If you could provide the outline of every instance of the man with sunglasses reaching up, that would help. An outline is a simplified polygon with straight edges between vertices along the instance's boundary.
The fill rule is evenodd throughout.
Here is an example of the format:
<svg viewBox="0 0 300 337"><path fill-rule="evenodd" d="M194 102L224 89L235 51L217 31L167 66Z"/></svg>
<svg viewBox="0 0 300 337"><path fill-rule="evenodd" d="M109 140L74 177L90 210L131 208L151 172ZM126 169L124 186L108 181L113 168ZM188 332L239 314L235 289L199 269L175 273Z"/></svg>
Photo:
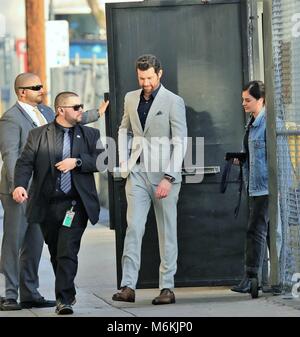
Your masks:
<svg viewBox="0 0 300 337"><path fill-rule="evenodd" d="M14 170L16 161L25 145L29 131L35 128L53 121L55 114L51 108L42 104L44 93L43 86L39 77L31 73L22 73L15 78L15 90L17 97L17 101L0 119L0 150L3 162L0 185L0 198L4 211L2 244L1 251L0 271L5 277L5 298L0 299L0 310L19 310L23 308L40 307L53 307L57 302L44 299L38 291L39 284L38 273L38 268L44 241L39 225L35 223L28 223L25 214L25 206L14 201L12 197L14 186ZM88 123L97 120L100 114L104 113L108 103L101 103L99 111L95 109L84 113L81 123ZM20 304L17 302L20 295Z"/></svg>
<svg viewBox="0 0 300 337"><path fill-rule="evenodd" d="M16 188L13 193L14 200L21 204L28 199L27 190L30 178L33 172L32 183L29 192L30 198L27 204L27 216L30 223L39 222L41 227L44 238L49 250L55 277L56 313L60 315L72 314L76 292L74 282L78 266L78 255L81 238L87 225L88 218L93 225L98 222L100 208L94 178L93 172L97 172L96 161L104 146L96 147L101 135L97 129L78 125L81 121L83 112L79 96L72 92L62 92L56 96L55 101L56 118L54 122L39 128L30 131L27 142L16 164L14 179Z"/></svg>

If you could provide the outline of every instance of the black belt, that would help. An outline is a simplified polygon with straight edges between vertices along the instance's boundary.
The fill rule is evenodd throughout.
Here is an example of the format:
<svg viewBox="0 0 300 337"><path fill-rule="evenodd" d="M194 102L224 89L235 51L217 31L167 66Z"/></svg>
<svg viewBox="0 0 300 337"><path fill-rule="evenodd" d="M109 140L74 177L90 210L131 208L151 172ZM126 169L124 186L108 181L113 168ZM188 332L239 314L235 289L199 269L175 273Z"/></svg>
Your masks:
<svg viewBox="0 0 300 337"><path fill-rule="evenodd" d="M220 189L220 193L225 193L229 180L230 173L232 164L233 164L234 158L228 158L222 174ZM238 198L237 205L234 210L234 213L235 219L238 215L240 207L241 199L243 184L243 160L239 160L239 166L240 170L239 175L239 179L238 177L239 183Z"/></svg>
<svg viewBox="0 0 300 337"><path fill-rule="evenodd" d="M58 197L54 197L50 199L49 198L48 204L52 204L64 202L73 201L73 200L78 202L80 199L80 197L78 196L73 197L71 196L66 196L62 197L60 196Z"/></svg>

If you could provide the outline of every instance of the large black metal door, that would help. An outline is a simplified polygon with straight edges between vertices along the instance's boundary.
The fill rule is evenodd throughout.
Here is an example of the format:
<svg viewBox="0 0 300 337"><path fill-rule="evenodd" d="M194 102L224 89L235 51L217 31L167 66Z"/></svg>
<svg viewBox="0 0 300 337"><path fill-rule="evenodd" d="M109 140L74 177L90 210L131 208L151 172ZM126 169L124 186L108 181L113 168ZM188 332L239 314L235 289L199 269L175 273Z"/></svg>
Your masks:
<svg viewBox="0 0 300 337"><path fill-rule="evenodd" d="M181 96L186 101L188 132L189 137L204 137L205 151L204 167L212 167L216 169L207 173L200 184L183 182L178 205L178 243L179 247L178 266L175 282L177 286L222 285L231 284L242 277L243 270L243 255L247 217L246 199L244 195L238 219L234 219L233 212L237 198L238 184L235 180L230 183L225 195L219 193L219 186L222 174L217 172L224 166L224 155L226 151L240 151L245 121L241 106L241 87L247 79L247 49L246 28L247 9L244 1L211 1L207 4L203 4L198 1L151 1L135 3L107 4L108 47L111 113L109 119L108 134L116 140L123 111L123 100L126 92L137 88L134 60L141 54L150 53L157 55L161 59L164 70L162 82L167 88ZM142 261L138 287L157 287L159 259L156 226L154 213L151 208L146 226L142 249ZM124 192L124 181L115 181L110 174L109 179L111 225L116 231L117 275L119 285L121 276L121 258L126 227L126 200ZM234 168L231 176L237 178L238 170Z"/></svg>

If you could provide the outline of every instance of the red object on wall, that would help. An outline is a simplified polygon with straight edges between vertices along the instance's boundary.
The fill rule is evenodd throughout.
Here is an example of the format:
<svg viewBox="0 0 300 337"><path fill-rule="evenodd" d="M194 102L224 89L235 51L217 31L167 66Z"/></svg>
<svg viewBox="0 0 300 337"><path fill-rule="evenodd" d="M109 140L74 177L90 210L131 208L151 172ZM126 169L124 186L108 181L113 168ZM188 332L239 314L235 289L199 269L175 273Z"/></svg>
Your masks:
<svg viewBox="0 0 300 337"><path fill-rule="evenodd" d="M27 50L26 39L17 39L16 42L16 54L20 61L20 72L27 72L28 70L28 61Z"/></svg>

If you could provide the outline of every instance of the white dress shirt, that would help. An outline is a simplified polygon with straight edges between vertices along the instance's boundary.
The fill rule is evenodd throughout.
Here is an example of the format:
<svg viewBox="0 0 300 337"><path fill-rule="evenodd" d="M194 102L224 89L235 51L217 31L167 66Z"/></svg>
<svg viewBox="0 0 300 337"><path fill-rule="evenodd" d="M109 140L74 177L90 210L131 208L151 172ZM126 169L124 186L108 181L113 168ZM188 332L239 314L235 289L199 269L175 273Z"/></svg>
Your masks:
<svg viewBox="0 0 300 337"><path fill-rule="evenodd" d="M37 117L35 112L34 111L34 107L32 105L22 102L18 101L18 102L20 105L30 117L37 126L41 126L41 124ZM41 117L45 120L45 124L47 124L48 123L46 119L45 118L41 112Z"/></svg>

